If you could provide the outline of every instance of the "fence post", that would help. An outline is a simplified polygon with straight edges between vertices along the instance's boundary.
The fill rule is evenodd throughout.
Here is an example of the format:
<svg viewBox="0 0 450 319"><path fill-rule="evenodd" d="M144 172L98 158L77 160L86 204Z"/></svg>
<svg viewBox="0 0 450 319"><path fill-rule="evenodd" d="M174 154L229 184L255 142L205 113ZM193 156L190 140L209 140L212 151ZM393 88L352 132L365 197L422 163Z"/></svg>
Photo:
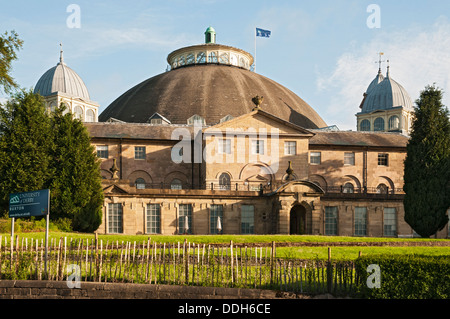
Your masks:
<svg viewBox="0 0 450 319"><path fill-rule="evenodd" d="M332 289L333 269L331 262L331 247L328 247L328 253L327 272L327 292L330 293L331 293Z"/></svg>
<svg viewBox="0 0 450 319"><path fill-rule="evenodd" d="M234 283L234 271L233 267L234 263L233 262L233 242L231 239L230 244L230 248L231 264L231 284L233 287Z"/></svg>
<svg viewBox="0 0 450 319"><path fill-rule="evenodd" d="M188 257L187 254L188 249L187 244L187 239L185 238L184 244L184 248L185 266L185 284L188 285L189 279Z"/></svg>
<svg viewBox="0 0 450 319"><path fill-rule="evenodd" d="M271 265L270 276L270 280L271 286L273 283L274 268L275 254L275 241L272 241L272 245L271 258Z"/></svg>

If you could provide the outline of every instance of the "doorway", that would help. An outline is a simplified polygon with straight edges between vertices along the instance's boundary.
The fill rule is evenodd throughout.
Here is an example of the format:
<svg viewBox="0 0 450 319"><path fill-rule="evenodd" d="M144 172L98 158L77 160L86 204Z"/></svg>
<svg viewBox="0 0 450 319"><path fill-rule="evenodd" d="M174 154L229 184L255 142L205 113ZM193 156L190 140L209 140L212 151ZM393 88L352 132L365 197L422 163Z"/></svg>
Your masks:
<svg viewBox="0 0 450 319"><path fill-rule="evenodd" d="M306 234L306 209L304 206L300 205L296 205L291 209L290 214L290 234Z"/></svg>

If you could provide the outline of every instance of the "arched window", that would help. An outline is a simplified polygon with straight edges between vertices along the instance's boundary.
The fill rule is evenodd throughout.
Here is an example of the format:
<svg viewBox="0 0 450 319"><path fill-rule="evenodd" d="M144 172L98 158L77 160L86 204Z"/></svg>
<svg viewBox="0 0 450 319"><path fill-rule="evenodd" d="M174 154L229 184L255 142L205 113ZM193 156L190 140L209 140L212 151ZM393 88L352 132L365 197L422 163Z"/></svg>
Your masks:
<svg viewBox="0 0 450 319"><path fill-rule="evenodd" d="M206 63L206 53L204 52L199 52L197 55L197 64L201 64Z"/></svg>
<svg viewBox="0 0 450 319"><path fill-rule="evenodd" d="M144 179L140 178L137 178L135 182L136 189L145 189L146 187L145 183L146 184Z"/></svg>
<svg viewBox="0 0 450 319"><path fill-rule="evenodd" d="M365 119L361 121L360 126L360 131L370 131L371 128L370 121L366 119Z"/></svg>
<svg viewBox="0 0 450 319"><path fill-rule="evenodd" d="M388 192L388 187L384 184L379 184L377 187L376 192L379 194L387 194Z"/></svg>
<svg viewBox="0 0 450 319"><path fill-rule="evenodd" d="M219 178L219 186L221 190L230 190L231 188L231 182L230 175L226 173L222 173Z"/></svg>
<svg viewBox="0 0 450 319"><path fill-rule="evenodd" d="M172 179L171 185L171 189L174 190L181 190L182 188L182 182L178 179L174 179L173 181Z"/></svg>
<svg viewBox="0 0 450 319"><path fill-rule="evenodd" d="M380 118L376 118L374 122L374 131L384 131L385 127L385 124L384 119L379 117Z"/></svg>
<svg viewBox="0 0 450 319"><path fill-rule="evenodd" d="M210 52L208 56L208 63L216 63L218 62L217 53L215 52Z"/></svg>
<svg viewBox="0 0 450 319"><path fill-rule="evenodd" d="M83 118L83 108L82 110L81 106L77 105L78 106L75 106L74 112L74 116L75 118L81 120L82 122Z"/></svg>
<svg viewBox="0 0 450 319"><path fill-rule="evenodd" d="M86 122L94 122L95 120L95 114L93 110L90 109L86 111Z"/></svg>
<svg viewBox="0 0 450 319"><path fill-rule="evenodd" d="M400 121L398 117L399 116L394 115L389 118L388 126L389 124L389 130L399 130L400 128Z"/></svg>
<svg viewBox="0 0 450 319"><path fill-rule="evenodd" d="M352 183L346 183L343 187L343 193L354 193L354 187Z"/></svg>

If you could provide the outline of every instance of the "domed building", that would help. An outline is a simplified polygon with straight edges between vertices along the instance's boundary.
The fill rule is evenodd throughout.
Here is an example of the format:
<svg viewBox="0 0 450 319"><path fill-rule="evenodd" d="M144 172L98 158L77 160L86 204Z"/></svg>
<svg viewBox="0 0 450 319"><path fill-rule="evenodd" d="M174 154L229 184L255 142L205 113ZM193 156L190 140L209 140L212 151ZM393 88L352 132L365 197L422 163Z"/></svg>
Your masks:
<svg viewBox="0 0 450 319"><path fill-rule="evenodd" d="M44 97L48 105L51 110L62 103L66 105L68 111L73 113L75 117L84 122L98 122L98 111L99 105L91 100L87 87L79 75L64 63L63 52L61 49L60 54L60 59L56 66L52 67L41 76L34 89L34 93L38 93Z"/></svg>
<svg viewBox="0 0 450 319"><path fill-rule="evenodd" d="M99 159L104 193L103 220L97 232L108 234L301 234L386 237L413 236L413 232L403 219L403 165L408 137L397 133L405 129L404 118L412 108L410 99L405 90L387 74L383 76L380 71L367 89L358 118L358 132L330 129L313 108L290 90L252 70L253 56L244 50L216 43L216 31L210 27L205 31L205 43L175 50L166 57L171 70L149 78L121 95L105 109L96 121L84 121ZM42 76L35 88L53 105L63 100L75 114L86 117L86 110L97 110L79 76L65 65L61 56L60 63ZM379 126L379 117L389 124L396 115L400 120L387 127ZM439 237L448 236L448 229L440 232ZM82 106L83 113L76 110L76 106ZM365 120L369 120L370 126L364 127Z"/></svg>
<svg viewBox="0 0 450 319"><path fill-rule="evenodd" d="M305 128L315 129L327 126L321 117L303 100L290 90L270 79L251 71L253 63L253 58L251 54L243 50L220 44L216 44L216 34L214 29L210 27L205 33L205 44L190 46L176 50L168 55L167 61L172 70L150 78L130 89L119 97L106 108L99 117L100 122L114 119L130 123L151 123L154 116L163 117L171 124L190 124L194 118L202 122L206 125L213 125L221 122L226 118L233 118L250 112L254 106L250 99L257 95L264 95L264 100L260 108L282 119Z"/></svg>
<svg viewBox="0 0 450 319"><path fill-rule="evenodd" d="M378 74L369 86L364 94L364 98L360 106L361 112L357 113L357 131L363 131L388 132L396 132L408 135L411 127L413 113L414 111L411 98L406 90L390 76L389 67L388 65L386 77L381 74L381 69L379 69Z"/></svg>

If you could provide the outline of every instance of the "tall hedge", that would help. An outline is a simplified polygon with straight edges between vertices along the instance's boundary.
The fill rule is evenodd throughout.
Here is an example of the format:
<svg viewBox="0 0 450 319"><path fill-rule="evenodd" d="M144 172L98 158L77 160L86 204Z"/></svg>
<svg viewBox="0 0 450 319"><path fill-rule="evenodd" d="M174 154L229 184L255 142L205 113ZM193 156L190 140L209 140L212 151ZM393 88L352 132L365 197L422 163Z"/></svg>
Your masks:
<svg viewBox="0 0 450 319"><path fill-rule="evenodd" d="M357 287L358 296L362 298L377 299L450 299L450 258L446 256L407 255L397 256L384 256L372 255L370 256L361 256L356 261L356 270L359 275ZM367 284L367 278L375 273L367 270L370 264L379 266L381 283L380 288L369 288ZM368 280L372 283L373 276Z"/></svg>

